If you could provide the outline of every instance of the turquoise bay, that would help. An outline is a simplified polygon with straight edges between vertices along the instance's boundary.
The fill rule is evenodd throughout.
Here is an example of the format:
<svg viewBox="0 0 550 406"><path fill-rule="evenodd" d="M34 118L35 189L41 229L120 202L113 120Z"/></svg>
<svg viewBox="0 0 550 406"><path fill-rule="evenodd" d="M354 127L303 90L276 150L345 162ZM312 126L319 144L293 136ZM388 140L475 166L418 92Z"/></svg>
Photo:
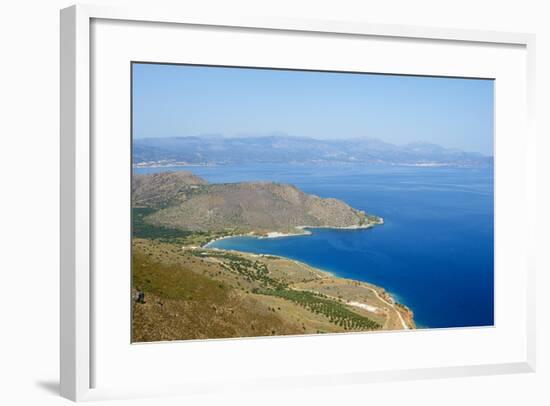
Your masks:
<svg viewBox="0 0 550 406"><path fill-rule="evenodd" d="M343 277L369 282L385 288L400 302L405 304L413 310L417 324L421 327L437 328L493 325L494 318L493 251L493 166L474 168L377 166L333 164L329 165L299 164L285 165L255 165L158 168L135 168L134 173L146 173L173 170L189 170L213 183L249 181L273 181L293 184L308 193L340 199L354 207L384 218L386 224L365 230L312 229L312 235L265 239L249 237L235 237L214 242L211 247L284 256L301 261Z"/></svg>

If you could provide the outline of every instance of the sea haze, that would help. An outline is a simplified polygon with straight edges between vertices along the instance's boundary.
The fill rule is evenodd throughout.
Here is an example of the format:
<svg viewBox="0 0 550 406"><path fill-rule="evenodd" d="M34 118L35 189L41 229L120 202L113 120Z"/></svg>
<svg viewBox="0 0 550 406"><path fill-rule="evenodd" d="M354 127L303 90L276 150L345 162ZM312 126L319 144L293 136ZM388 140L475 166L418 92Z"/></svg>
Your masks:
<svg viewBox="0 0 550 406"><path fill-rule="evenodd" d="M354 207L384 218L386 224L367 230L347 230L313 229L313 235L267 239L239 237L216 241L212 247L289 257L332 272L339 276L369 282L386 288L398 301L412 308L417 326L433 328L493 325L494 318L493 189L493 165L469 168L453 167L414 167L349 164L243 164L237 165L160 168L134 168L134 173L147 173L171 170L189 170L213 183L267 180L293 184L308 193L340 199Z"/></svg>
<svg viewBox="0 0 550 406"><path fill-rule="evenodd" d="M445 147L425 142L416 142L398 146L375 138L355 138L326 140L277 134L279 135L239 137L227 138L217 135L182 137L133 139L133 164L138 167L143 167L192 164L192 165L219 164L228 165L279 163L356 163L381 164L436 165L471 167L491 165L493 161L492 157Z"/></svg>

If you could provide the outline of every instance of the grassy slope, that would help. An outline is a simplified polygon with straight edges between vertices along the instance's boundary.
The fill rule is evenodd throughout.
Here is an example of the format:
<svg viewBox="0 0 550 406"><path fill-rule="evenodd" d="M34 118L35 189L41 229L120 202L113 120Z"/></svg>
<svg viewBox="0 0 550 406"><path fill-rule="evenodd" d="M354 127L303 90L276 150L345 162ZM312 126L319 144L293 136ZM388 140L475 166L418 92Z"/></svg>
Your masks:
<svg viewBox="0 0 550 406"><path fill-rule="evenodd" d="M133 303L133 342L150 341L317 333L328 332L361 331L383 328L399 328L394 312L372 294L370 285L336 278L303 264L278 257L260 257L249 254L233 253L211 250L183 250L179 245L147 239L133 239L133 289L145 292L145 303ZM379 308L380 312L375 313L345 305L346 300L361 300Z"/></svg>

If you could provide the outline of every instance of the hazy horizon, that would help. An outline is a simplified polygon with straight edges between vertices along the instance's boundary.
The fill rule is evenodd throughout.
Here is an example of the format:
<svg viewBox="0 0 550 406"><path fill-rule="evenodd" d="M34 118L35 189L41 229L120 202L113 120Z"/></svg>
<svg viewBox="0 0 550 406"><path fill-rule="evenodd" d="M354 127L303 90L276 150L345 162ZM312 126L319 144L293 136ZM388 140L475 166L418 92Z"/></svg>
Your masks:
<svg viewBox="0 0 550 406"><path fill-rule="evenodd" d="M436 145L448 149L453 150L453 149L468 153L478 153L487 157L492 157L494 153L488 154L472 151L464 150L457 148L449 148L440 144L419 140L408 142L403 144L399 144L385 141L375 137L351 137L347 138L343 137L338 139L310 137L303 136L283 133L250 134L243 134L227 135L219 133L213 133L209 134L185 135L180 135L161 137L147 137L135 138L141 140L169 139L182 138L198 138L202 137L207 138L239 139L248 138L286 137L290 138L307 139L316 141L335 142L342 141L365 140L375 141L399 147L405 147L409 145Z"/></svg>
<svg viewBox="0 0 550 406"><path fill-rule="evenodd" d="M133 135L134 139L215 136L229 138L266 137L276 135L330 141L361 139L377 140L399 146L418 143L434 144L447 148L493 156L493 80L367 74L361 74L241 68L232 68L134 63L133 68Z"/></svg>

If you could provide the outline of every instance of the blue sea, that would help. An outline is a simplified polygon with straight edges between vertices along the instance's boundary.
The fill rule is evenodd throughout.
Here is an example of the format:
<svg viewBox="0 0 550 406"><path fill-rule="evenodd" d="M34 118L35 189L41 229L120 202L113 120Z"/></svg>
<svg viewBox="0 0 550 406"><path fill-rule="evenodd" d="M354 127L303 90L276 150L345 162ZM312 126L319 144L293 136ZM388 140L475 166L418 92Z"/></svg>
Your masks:
<svg viewBox="0 0 550 406"><path fill-rule="evenodd" d="M170 170L189 170L213 183L266 180L293 184L308 193L341 199L354 207L384 218L386 224L365 230L312 229L313 235L268 239L259 239L251 237L236 237L215 242L210 246L256 253L272 254L292 258L331 272L339 276L368 282L381 286L393 295L395 299L411 308L418 327L437 328L493 325L494 318L493 187L493 166L478 168L378 166L353 164L323 165L306 164L278 165L255 165L134 169L135 173L146 173Z"/></svg>

